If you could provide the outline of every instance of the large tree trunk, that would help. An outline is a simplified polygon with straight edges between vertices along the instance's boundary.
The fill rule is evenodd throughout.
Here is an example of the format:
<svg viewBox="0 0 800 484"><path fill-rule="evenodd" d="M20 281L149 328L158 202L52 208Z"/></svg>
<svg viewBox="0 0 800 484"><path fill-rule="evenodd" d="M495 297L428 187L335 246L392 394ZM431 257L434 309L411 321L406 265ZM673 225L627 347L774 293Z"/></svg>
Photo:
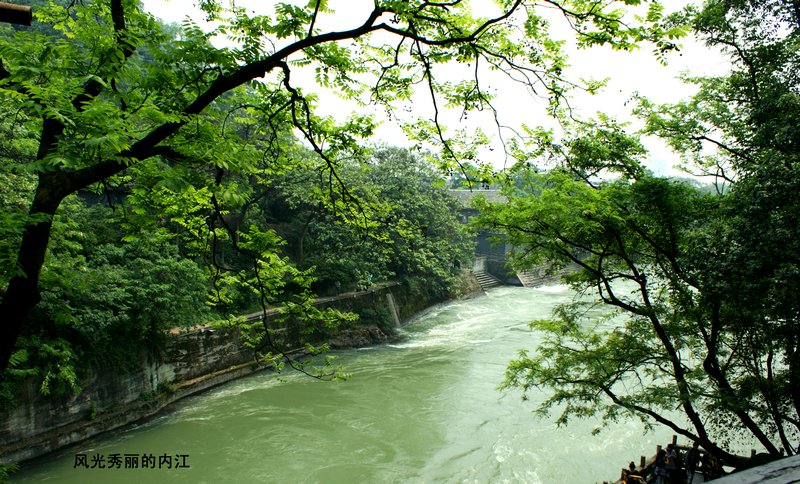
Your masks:
<svg viewBox="0 0 800 484"><path fill-rule="evenodd" d="M57 189L56 175L42 174L28 214L39 217L46 215L47 220L26 225L18 253L18 264L22 272L11 279L0 306L0 330L3 336L0 340L0 378L7 367L17 341L33 309L40 301L39 280L49 242L52 225L52 218L66 194Z"/></svg>

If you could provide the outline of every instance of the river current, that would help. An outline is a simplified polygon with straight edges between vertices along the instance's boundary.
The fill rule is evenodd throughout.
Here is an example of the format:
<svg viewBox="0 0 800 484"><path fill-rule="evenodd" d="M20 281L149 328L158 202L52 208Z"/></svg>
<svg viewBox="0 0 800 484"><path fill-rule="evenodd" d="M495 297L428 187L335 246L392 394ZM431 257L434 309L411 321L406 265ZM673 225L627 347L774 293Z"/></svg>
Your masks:
<svg viewBox="0 0 800 484"><path fill-rule="evenodd" d="M14 475L11 482L105 483L109 482L262 483L372 483L395 482L428 483L453 482L482 483L591 483L617 479L622 466L670 440L668 431L644 434L639 421L622 422L593 436L594 421L575 421L561 428L553 423L556 416L540 417L532 413L541 395L532 395L524 402L518 390L499 390L507 363L522 349L535 349L538 336L528 328L529 320L548 317L553 307L575 296L566 288L558 286L535 289L503 287L476 298L437 306L402 327L403 338L400 343L334 353L352 376L343 382L321 382L288 370L279 376L268 373L256 374L182 401L160 417L67 450Z"/></svg>

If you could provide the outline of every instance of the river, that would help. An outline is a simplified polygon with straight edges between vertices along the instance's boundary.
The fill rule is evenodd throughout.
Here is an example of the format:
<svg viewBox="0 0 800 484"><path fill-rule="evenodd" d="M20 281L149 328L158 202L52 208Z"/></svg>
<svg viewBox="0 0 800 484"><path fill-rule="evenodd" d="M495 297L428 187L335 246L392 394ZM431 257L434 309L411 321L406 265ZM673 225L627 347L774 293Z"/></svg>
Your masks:
<svg viewBox="0 0 800 484"><path fill-rule="evenodd" d="M395 344L335 353L352 377L342 382L321 382L286 370L280 377L263 372L182 401L160 417L70 449L17 473L11 482L104 483L108 482L265 483L371 483L394 482L430 483L451 482L486 483L591 483L618 478L620 467L670 440L669 432L643 434L641 422L623 422L592 437L593 422L577 421L559 429L551 419L532 414L538 396L522 401L520 391L498 391L506 365L519 349L536 347L537 335L528 329L528 320L547 317L554 305L571 300L573 293L559 286L535 289L508 287L495 289L482 297L449 303L432 309L403 327L404 339ZM102 461L115 461L118 454L121 468L90 468ZM155 464L156 469L141 469L145 461Z"/></svg>

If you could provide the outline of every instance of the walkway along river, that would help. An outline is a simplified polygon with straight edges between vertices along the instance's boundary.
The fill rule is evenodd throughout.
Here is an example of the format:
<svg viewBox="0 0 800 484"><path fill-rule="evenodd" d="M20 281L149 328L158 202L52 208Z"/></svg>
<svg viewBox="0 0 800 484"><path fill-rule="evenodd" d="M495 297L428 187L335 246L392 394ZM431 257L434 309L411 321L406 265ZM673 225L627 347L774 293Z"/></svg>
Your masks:
<svg viewBox="0 0 800 484"><path fill-rule="evenodd" d="M178 403L173 411L146 423L78 446L23 470L14 476L13 482L149 482L215 483L220 482L302 483L459 482L592 483L615 479L629 460L671 438L667 430L643 435L640 422L621 423L592 437L593 422L577 421L563 428L532 414L536 398L523 402L518 391L498 391L507 364L520 348L534 348L538 337L527 328L528 320L549 316L554 305L572 299L572 292L562 287L529 288L503 287L471 300L453 302L434 308L404 326L405 339L396 344L335 353L352 376L345 382L322 382L288 371L279 376L263 372Z"/></svg>

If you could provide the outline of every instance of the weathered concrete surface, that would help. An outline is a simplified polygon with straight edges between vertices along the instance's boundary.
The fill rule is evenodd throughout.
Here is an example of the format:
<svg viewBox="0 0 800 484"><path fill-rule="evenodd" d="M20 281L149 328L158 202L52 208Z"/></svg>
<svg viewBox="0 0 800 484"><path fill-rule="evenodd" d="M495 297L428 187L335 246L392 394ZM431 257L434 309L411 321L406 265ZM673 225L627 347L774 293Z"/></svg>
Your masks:
<svg viewBox="0 0 800 484"><path fill-rule="evenodd" d="M757 467L738 472L713 481L720 484L779 484L800 483L800 454L782 459Z"/></svg>
<svg viewBox="0 0 800 484"><path fill-rule="evenodd" d="M395 340L397 337L396 333L391 332L374 325L370 325L346 330L335 336L329 342L330 347L335 349L356 348L386 343Z"/></svg>

